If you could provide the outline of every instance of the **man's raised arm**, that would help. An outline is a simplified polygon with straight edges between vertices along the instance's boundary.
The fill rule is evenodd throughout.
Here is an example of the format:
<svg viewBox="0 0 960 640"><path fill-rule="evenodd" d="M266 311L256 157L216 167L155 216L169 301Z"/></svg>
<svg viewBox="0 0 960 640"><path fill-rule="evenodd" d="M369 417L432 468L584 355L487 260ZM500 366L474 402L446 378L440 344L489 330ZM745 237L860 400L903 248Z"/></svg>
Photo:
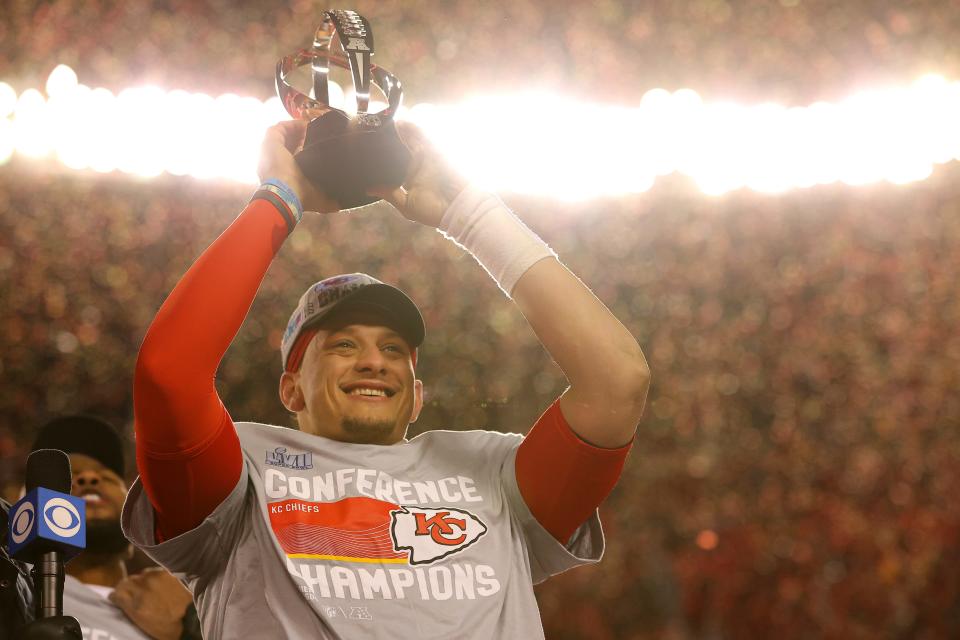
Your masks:
<svg viewBox="0 0 960 640"><path fill-rule="evenodd" d="M414 154L413 170L404 189L379 192L411 220L435 227L472 254L508 296L513 299L548 352L561 368L571 385L559 400L537 421L518 451L516 464L518 484L526 502L539 522L562 543L590 516L616 483L643 409L650 378L649 368L636 340L591 291L556 259L556 255L495 196L472 188L447 165L419 130L405 126L401 132Z"/></svg>
<svg viewBox="0 0 960 640"><path fill-rule="evenodd" d="M261 153L259 173L265 181L243 212L204 252L181 279L158 312L145 337L135 368L134 403L137 458L142 483L155 511L157 536L166 540L198 526L230 492L241 475L242 455L233 423L215 389L214 380L218 365L241 325L274 256L303 214L300 197L310 210L329 211L337 209L305 182L291 154L302 145L306 122L284 122L268 130Z"/></svg>
<svg viewBox="0 0 960 640"><path fill-rule="evenodd" d="M613 449L630 443L642 414L650 379L650 370L636 340L629 332L580 280L554 258L538 261L520 277L511 295L544 346L563 371L571 385L559 401L562 412L572 430L583 440L597 447Z"/></svg>

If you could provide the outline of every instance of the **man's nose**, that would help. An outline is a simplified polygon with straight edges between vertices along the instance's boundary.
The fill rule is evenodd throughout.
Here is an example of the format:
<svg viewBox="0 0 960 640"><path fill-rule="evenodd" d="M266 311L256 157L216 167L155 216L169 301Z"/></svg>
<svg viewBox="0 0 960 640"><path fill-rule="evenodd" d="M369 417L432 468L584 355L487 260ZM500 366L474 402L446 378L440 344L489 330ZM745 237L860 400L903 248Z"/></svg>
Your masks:
<svg viewBox="0 0 960 640"><path fill-rule="evenodd" d="M383 353L377 345L369 345L361 349L358 355L355 367L358 371L366 371L378 373L384 372L386 368L386 360Z"/></svg>
<svg viewBox="0 0 960 640"><path fill-rule="evenodd" d="M101 480L99 473L92 471L81 471L73 475L73 487L74 491L98 486Z"/></svg>

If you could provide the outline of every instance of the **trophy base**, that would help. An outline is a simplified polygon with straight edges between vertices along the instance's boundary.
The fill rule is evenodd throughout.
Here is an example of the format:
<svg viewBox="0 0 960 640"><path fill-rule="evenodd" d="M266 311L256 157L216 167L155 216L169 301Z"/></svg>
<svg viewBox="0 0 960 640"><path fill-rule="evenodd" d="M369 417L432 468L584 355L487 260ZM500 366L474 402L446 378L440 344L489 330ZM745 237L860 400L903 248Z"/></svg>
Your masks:
<svg viewBox="0 0 960 640"><path fill-rule="evenodd" d="M338 203L341 209L355 208L376 202L379 198L367 194L367 190L374 187L399 187L406 177L411 159L410 152L400 139L392 119L387 119L375 128L365 128L340 111L332 110L312 121L308 126L303 149L294 157L301 170L314 186Z"/></svg>

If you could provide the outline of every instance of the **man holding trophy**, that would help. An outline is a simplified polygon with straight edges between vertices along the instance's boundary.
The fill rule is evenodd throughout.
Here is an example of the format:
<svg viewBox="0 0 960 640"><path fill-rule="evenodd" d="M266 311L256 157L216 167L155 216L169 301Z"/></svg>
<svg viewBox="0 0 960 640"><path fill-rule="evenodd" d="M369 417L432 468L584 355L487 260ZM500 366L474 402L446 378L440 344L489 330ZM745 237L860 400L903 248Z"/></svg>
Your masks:
<svg viewBox="0 0 960 640"><path fill-rule="evenodd" d="M265 136L259 167L262 184L241 214L187 271L159 311L144 340L137 363L134 390L139 479L130 492L122 520L128 537L192 589L206 638L543 638L532 585L558 572L600 560L604 542L596 509L617 481L641 415L650 374L635 338L497 197L470 186L450 169L417 128L393 125L400 83L368 62L374 46L368 22L351 11L328 12L311 52L280 61L277 80L286 106L299 119L274 125ZM362 273L329 277L307 288L289 320L281 346L280 400L297 419L298 430L234 421L215 392L214 372L245 317L271 261L306 210L324 213L384 198L409 219L433 227L473 255L515 303L571 384L524 436L483 431L430 431L408 441L404 435L423 405L423 384L415 375L417 350L426 335L422 317L406 293ZM350 118L324 105L330 41L335 34L341 41L357 87L359 116ZM283 91L285 71L305 61L314 65L314 99ZM387 95L390 106L381 114L365 114L370 76ZM351 175L328 179L335 166L348 166Z"/></svg>

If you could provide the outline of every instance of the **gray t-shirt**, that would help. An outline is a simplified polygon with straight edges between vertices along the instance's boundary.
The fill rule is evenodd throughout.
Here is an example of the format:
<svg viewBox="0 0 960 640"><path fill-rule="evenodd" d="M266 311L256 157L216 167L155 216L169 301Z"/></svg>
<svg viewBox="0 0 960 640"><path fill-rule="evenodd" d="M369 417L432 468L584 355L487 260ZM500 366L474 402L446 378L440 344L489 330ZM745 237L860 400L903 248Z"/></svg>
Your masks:
<svg viewBox="0 0 960 640"><path fill-rule="evenodd" d="M564 547L535 520L520 495L513 466L522 436L484 431L431 431L405 442L388 446L342 443L292 430L253 423L237 423L245 463L237 484L228 497L195 529L157 545L154 536L154 513L138 479L131 489L123 510L123 529L130 540L182 580L193 591L206 640L222 638L543 638L543 632L532 585L574 566L599 561L604 541L596 512Z"/></svg>
<svg viewBox="0 0 960 640"><path fill-rule="evenodd" d="M63 600L63 614L75 617L80 624L84 640L152 640L144 633L129 620L122 610L109 601L105 596L69 575L65 577Z"/></svg>

